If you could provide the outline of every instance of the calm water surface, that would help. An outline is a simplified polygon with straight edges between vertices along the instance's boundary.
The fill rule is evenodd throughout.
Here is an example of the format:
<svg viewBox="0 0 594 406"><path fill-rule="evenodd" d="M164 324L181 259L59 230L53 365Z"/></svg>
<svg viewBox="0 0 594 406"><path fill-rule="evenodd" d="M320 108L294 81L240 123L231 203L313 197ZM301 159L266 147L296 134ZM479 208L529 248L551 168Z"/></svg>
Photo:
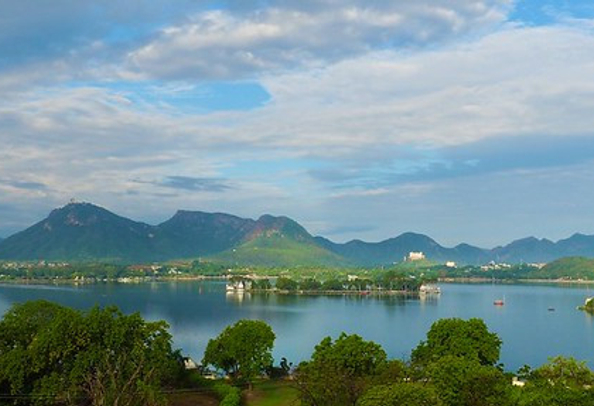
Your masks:
<svg viewBox="0 0 594 406"><path fill-rule="evenodd" d="M503 341L501 359L507 370L515 370L525 364L538 366L554 355L565 355L588 361L590 367L594 367L594 318L575 309L586 297L594 295L594 288L578 287L511 285L478 285L444 284L439 298L427 299L392 297L381 298L348 296L344 297L253 295L227 295L223 281L196 281L192 282L164 282L140 284L103 284L75 287L0 285L0 312L4 313L13 303L42 298L85 310L95 305L116 304L126 313L138 311L149 320L165 319L170 325L176 346L197 360L201 359L208 339L215 337L224 327L242 318L261 319L269 323L277 335L274 354L278 361L283 356L294 362L309 358L314 347L325 336L338 336L340 332L355 333L381 344L391 357L408 358L411 350L422 340L433 322L445 317L483 318L490 329L498 334ZM493 305L493 300L505 298L505 306L499 307Z"/></svg>

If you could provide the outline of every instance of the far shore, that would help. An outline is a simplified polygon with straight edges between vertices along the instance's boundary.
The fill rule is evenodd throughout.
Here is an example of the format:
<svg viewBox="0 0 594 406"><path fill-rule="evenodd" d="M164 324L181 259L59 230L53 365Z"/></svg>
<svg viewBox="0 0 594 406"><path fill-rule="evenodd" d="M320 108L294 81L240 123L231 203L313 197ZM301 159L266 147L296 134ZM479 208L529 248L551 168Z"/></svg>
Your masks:
<svg viewBox="0 0 594 406"><path fill-rule="evenodd" d="M272 288L274 289L251 289L245 290L227 291L227 293L232 294L250 293L261 294L295 295L304 296L342 296L346 295L353 296L419 296L419 291L393 290L363 290L359 291L355 290L279 290Z"/></svg>
<svg viewBox="0 0 594 406"><path fill-rule="evenodd" d="M229 279L231 275L212 276L202 275L173 275L169 276L147 277L128 277L109 279L81 278L77 279L73 278L0 278L0 285L4 284L43 285L89 285L103 283L130 284L139 283L170 282L179 282L207 280L219 280L221 281ZM594 280L575 279L577 280L563 279L503 279L481 278L439 278L437 283L484 284L542 284L565 285L594 285ZM368 294L374 294L383 295L390 294L394 295L411 294L411 291L352 291L348 290L340 291L270 291L257 289L249 291L255 293L263 293L261 292L284 294L319 295ZM274 279L279 276L258 276L257 279Z"/></svg>
<svg viewBox="0 0 594 406"><path fill-rule="evenodd" d="M497 283L502 284L555 284L560 285L564 284L569 285L594 285L594 280L589 280L579 279L575 280L558 278L559 279L503 279L481 278L439 278L438 283L452 283L475 284Z"/></svg>

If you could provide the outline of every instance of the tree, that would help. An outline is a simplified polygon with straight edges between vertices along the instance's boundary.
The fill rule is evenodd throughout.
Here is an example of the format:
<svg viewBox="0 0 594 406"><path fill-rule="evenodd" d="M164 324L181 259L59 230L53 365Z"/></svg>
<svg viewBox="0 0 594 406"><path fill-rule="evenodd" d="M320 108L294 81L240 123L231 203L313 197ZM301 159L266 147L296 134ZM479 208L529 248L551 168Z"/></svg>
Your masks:
<svg viewBox="0 0 594 406"><path fill-rule="evenodd" d="M256 279L252 280L252 288L254 289L269 290L273 287L272 286L269 279L265 278L260 280Z"/></svg>
<svg viewBox="0 0 594 406"><path fill-rule="evenodd" d="M306 278L299 283L299 287L301 290L308 291L319 291L322 285L321 282L317 281L316 279L310 278Z"/></svg>
<svg viewBox="0 0 594 406"><path fill-rule="evenodd" d="M4 393L32 396L41 404L52 405L56 403L70 405L86 404L96 406L110 405L129 406L152 405L160 404L162 400L161 389L176 378L181 371L179 354L171 350L171 337L164 322L145 322L138 314L124 315L115 307L95 308L85 313L44 301L37 301L13 306L0 323L0 390Z"/></svg>
<svg viewBox="0 0 594 406"><path fill-rule="evenodd" d="M275 335L270 326L263 321L255 320L240 320L232 326L226 327L217 338L208 341L203 360L203 365L211 365L222 370L233 378L246 380L251 385L252 380L272 365L273 359L271 353L275 339Z"/></svg>
<svg viewBox="0 0 594 406"><path fill-rule="evenodd" d="M447 355L428 365L425 376L436 389L444 405L451 406L503 406L511 404L511 378L507 377L501 370L491 365L482 365L474 358L464 358L451 355Z"/></svg>
<svg viewBox="0 0 594 406"><path fill-rule="evenodd" d="M588 368L584 362L579 362L572 358L555 357L546 364L528 373L526 379L526 384L521 393L519 404L523 406L560 406L564 405L581 406L594 406L594 373Z"/></svg>
<svg viewBox="0 0 594 406"><path fill-rule="evenodd" d="M316 406L336 406L355 405L358 399L369 386L373 378L381 372L386 362L386 354L379 344L369 341L364 341L359 335L347 335L343 332L334 343L330 337L326 337L316 346L310 361L300 363L296 370L295 378L303 405Z"/></svg>
<svg viewBox="0 0 594 406"><path fill-rule="evenodd" d="M413 351L411 357L414 364L427 365L448 355L476 360L480 365L495 365L499 359L501 342L497 335L488 331L487 327L483 320L475 318L464 320L455 318L437 320L432 326L427 334L427 340L420 343Z"/></svg>
<svg viewBox="0 0 594 406"><path fill-rule="evenodd" d="M357 403L357 406L399 406L403 405L410 406L443 406L435 388L418 383L398 383L398 384L374 386L363 395Z"/></svg>
<svg viewBox="0 0 594 406"><path fill-rule="evenodd" d="M322 290L331 291L340 291L345 289L344 284L344 282L337 279L331 279L324 281L324 282L321 287Z"/></svg>
<svg viewBox="0 0 594 406"><path fill-rule="evenodd" d="M298 286L297 282L291 279L284 277L279 277L276 282L276 288L279 290L293 291L297 290Z"/></svg>

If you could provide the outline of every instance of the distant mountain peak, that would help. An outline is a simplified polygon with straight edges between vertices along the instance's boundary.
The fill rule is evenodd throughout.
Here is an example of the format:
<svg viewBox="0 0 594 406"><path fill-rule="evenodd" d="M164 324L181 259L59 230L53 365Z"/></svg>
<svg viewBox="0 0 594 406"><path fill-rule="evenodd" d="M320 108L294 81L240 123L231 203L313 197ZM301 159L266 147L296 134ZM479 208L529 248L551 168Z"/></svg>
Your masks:
<svg viewBox="0 0 594 406"><path fill-rule="evenodd" d="M256 221L252 230L245 238L246 241L252 240L256 238L263 237L269 238L274 236L287 237L301 241L313 242L314 240L307 230L295 221L285 216L273 216L268 214L264 214Z"/></svg>
<svg viewBox="0 0 594 406"><path fill-rule="evenodd" d="M355 240L340 245L322 237L312 237L305 228L289 217L264 214L256 220L243 218L229 214L187 210L179 210L168 220L155 226L122 217L92 203L73 201L52 211L47 218L28 228L5 239L0 242L0 258L33 260L37 259L151 261L202 257L241 263L285 265L321 264L383 265L401 261L410 251L423 252L428 259L435 261L454 261L461 263L481 264L492 260L504 262L545 262L566 256L594 256L594 236L577 233L566 239L555 242L530 236L489 250L463 243L451 248L443 247L429 236L414 232L405 232L396 237L373 243Z"/></svg>

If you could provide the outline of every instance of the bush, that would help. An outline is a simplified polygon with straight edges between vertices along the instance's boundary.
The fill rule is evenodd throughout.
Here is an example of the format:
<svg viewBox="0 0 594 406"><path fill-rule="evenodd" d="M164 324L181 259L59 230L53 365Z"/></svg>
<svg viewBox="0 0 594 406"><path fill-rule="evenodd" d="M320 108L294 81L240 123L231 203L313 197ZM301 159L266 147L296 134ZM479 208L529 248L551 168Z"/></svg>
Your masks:
<svg viewBox="0 0 594 406"><path fill-rule="evenodd" d="M218 406L239 406L241 401L241 394L240 390L236 387L223 383L218 383L212 388L221 400Z"/></svg>

